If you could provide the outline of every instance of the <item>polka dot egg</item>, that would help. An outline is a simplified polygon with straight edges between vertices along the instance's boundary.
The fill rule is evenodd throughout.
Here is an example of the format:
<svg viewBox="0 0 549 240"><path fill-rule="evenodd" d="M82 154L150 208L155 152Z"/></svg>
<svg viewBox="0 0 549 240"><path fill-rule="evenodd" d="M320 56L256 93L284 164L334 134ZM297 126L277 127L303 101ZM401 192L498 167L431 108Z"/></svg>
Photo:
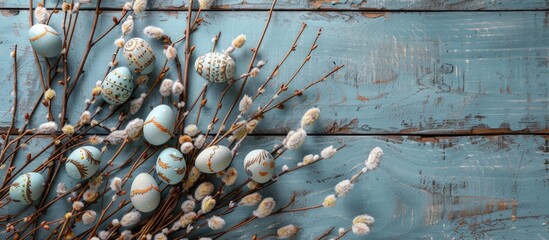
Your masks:
<svg viewBox="0 0 549 240"><path fill-rule="evenodd" d="M175 115L172 109L167 105L159 105L152 110L148 115L144 123L143 134L146 140L150 143L157 146L166 143L171 137L173 133L175 126Z"/></svg>
<svg viewBox="0 0 549 240"><path fill-rule="evenodd" d="M141 173L134 178L131 186L130 199L134 207L138 210L142 212L150 212L154 210L159 205L161 196L161 191L153 177L147 173Z"/></svg>
<svg viewBox="0 0 549 240"><path fill-rule="evenodd" d="M165 148L159 155L157 159L156 166L156 172L159 178L164 182L170 185L176 184L182 181L186 171L186 162L181 152L174 148Z"/></svg>
<svg viewBox="0 0 549 240"><path fill-rule="evenodd" d="M273 157L268 151L261 149L257 149L252 151L247 154L244 160L244 167L245 171L249 178L256 182L260 183L264 183L268 181L273 177L275 170L275 162Z"/></svg>
<svg viewBox="0 0 549 240"><path fill-rule="evenodd" d="M198 57L195 63L195 69L198 74L203 78L211 82L225 82L234 78L235 73L236 69L236 63L229 55L215 52L210 52Z"/></svg>
<svg viewBox="0 0 549 240"><path fill-rule="evenodd" d="M132 38L125 43L124 47L123 54L130 69L138 74L147 74L151 73L154 69L155 65L155 56L153 51L150 45L144 40L140 38Z"/></svg>
<svg viewBox="0 0 549 240"><path fill-rule="evenodd" d="M59 33L51 27L47 25L43 24L36 24L30 28L29 33L29 40L34 51L39 55L48 58L54 57L59 55L61 51L62 47L62 42Z"/></svg>
<svg viewBox="0 0 549 240"><path fill-rule="evenodd" d="M28 205L35 201L39 199L42 194L45 187L45 182L43 177L41 174L33 172L22 174L22 175L15 179L11 185L9 191L9 195L12 201Z"/></svg>
<svg viewBox="0 0 549 240"><path fill-rule="evenodd" d="M99 167L101 161L102 155L99 149L92 146L85 146L77 149L72 152L68 157L65 166L67 172L70 177L77 179L86 179L90 177L95 174Z"/></svg>
<svg viewBox="0 0 549 240"><path fill-rule="evenodd" d="M105 78L101 85L101 95L106 102L113 105L119 105L127 101L130 97L134 89L134 82L133 77L129 69L125 67L118 67L110 72Z"/></svg>
<svg viewBox="0 0 549 240"><path fill-rule="evenodd" d="M202 151L197 157L195 161L195 167L199 169L202 173L214 173L222 171L226 169L230 164L232 160L232 154L230 149L224 146L219 145L215 145L207 148Z"/></svg>

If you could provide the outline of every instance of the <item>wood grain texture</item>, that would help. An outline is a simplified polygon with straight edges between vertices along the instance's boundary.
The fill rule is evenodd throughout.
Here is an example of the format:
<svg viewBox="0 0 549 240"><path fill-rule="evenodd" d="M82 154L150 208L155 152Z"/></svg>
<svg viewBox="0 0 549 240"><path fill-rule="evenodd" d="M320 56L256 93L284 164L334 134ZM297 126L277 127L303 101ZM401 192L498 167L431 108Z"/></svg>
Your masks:
<svg viewBox="0 0 549 240"><path fill-rule="evenodd" d="M289 0L280 0L277 5L277 9L311 10L316 9L357 10L391 10L406 11L412 10L416 11L433 10L450 10L454 11L465 10L544 10L548 9L547 2L543 0L528 0L520 1L498 0L392 0ZM218 0L213 4L212 9L227 10L241 9L268 10L272 1L264 0ZM160 1L149 1L148 8L152 10L179 10L185 6L188 1L182 0L164 0ZM28 9L28 2L19 0L0 0L0 8L17 8ZM108 8L121 8L127 0L115 0L111 1L104 1L102 6ZM55 6L56 1L46 1L46 7L51 8ZM84 5L82 9L89 9L94 7Z"/></svg>
<svg viewBox="0 0 549 240"><path fill-rule="evenodd" d="M262 191L263 197L274 196L279 207L285 204L290 194L294 192L298 194L296 207L310 206L321 203L325 196L333 193L333 186L361 169L365 157L372 147L381 146L385 153L380 169L368 173L356 183L353 191L347 196L338 200L337 207L274 216L261 221L253 222L225 239L243 238L248 240L252 234L264 235L274 232L276 228L291 223L304 227L297 239L311 239L331 227L349 227L355 215L367 213L375 217L376 222L368 239L450 239L454 238L477 239L504 238L511 239L541 239L549 234L546 224L549 218L549 210L546 206L546 201L549 197L549 164L549 138L537 136L503 136L475 137L422 138L393 136L379 137L341 136L316 136L308 137L304 146L298 151L291 151L277 161L277 172L283 165L294 166L307 154L317 153L326 146L348 144L335 157L281 177L278 183ZM266 136L249 138L232 164L243 174L242 163L245 154L256 148L271 149L273 144L281 142L281 137ZM56 219L70 209L70 202L60 201L48 210L48 219ZM242 207L226 219L229 226L252 214L254 207ZM57 182L65 182L70 188L78 182L68 177L63 167ZM134 143L115 160L116 165L127 159L134 149ZM25 152L35 153L44 140L34 140ZM12 204L0 209L0 214L17 211L23 207ZM113 155L114 150L111 146L104 155L102 164ZM150 161L138 171L147 171L154 167L154 161ZM113 173L113 177L123 175L125 171ZM244 177L241 173L237 183L244 181ZM350 234L348 239L362 239ZM99 202L91 208L99 210ZM82 225L77 223L77 233ZM124 187L129 190L130 183Z"/></svg>
<svg viewBox="0 0 549 240"><path fill-rule="evenodd" d="M253 108L266 101L293 73L305 56L318 28L323 30L318 49L290 88L290 92L319 78L337 63L347 66L325 82L314 87L306 95L285 105L286 110L269 113L272 120L265 124L260 123L257 133L283 134L292 128L297 128L302 113L314 106L322 108L322 119L310 133L342 134L416 133L457 134L497 133L514 131L547 133L549 124L548 59L547 40L549 36L547 15L542 12L520 12L390 13L372 18L367 13L353 12L277 12L258 58L269 61L258 77L249 82L244 93L253 94L288 49L301 24L305 21L309 26L297 49L273 83L268 86L264 98L256 102ZM204 26L193 35L193 42L197 47L192 61L212 48L210 40L219 30L223 32L218 48L226 48L235 36L241 33L248 35L248 45L233 54L238 63L237 75L242 74L252 54L248 50L258 39L266 14L254 12L206 12ZM21 115L30 110L40 92L37 73L27 35L28 11L18 11L11 15L0 15L0 31L6 33L0 36L0 52L9 53L17 43L21 49L19 63L21 97L19 107ZM98 43L90 55L84 74L71 100L70 121L76 122L92 88L102 77L107 68L108 60L115 49L113 42L120 34L116 31ZM136 19L136 30L132 36L143 36L141 29L148 25L160 26L174 39L181 37L185 12L150 12ZM88 27L92 20L92 12L81 12L70 59L81 58ZM3 87L0 92L0 115L0 127L9 126L9 111L12 101L9 87ZM211 116L224 84L210 85L207 95L209 100L203 116ZM12 85L11 59L3 56L0 60L0 71L5 73L0 81L5 86ZM193 100L205 82L193 71L191 75L190 95ZM156 90L153 96L136 116L144 119L149 110L161 101ZM101 16L98 33L104 32L110 25L110 19L120 13L107 11ZM161 43L150 40L157 55L157 66L164 61ZM45 108L41 107L34 123L45 122ZM54 15L51 26L59 30L60 15ZM176 79L175 65L170 64L171 70L165 78ZM225 104L229 106L238 88L234 87ZM139 87L134 92L134 97L146 91L147 87ZM59 112L60 102L54 104L55 117ZM210 120L206 119L198 125L204 129ZM69 71L74 72L77 66L76 60ZM125 60L119 55L119 63L125 66ZM22 116L16 125L21 126ZM156 76L158 69L150 76ZM54 89L61 90L57 84Z"/></svg>

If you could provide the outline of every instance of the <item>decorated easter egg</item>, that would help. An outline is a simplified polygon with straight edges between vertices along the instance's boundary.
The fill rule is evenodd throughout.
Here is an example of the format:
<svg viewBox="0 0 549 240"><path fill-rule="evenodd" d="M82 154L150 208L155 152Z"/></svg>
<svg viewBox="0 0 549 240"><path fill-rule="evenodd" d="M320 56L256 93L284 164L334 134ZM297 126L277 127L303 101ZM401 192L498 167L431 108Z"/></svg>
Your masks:
<svg viewBox="0 0 549 240"><path fill-rule="evenodd" d="M176 184L182 181L186 171L186 162L182 153L174 148L165 148L159 155L156 164L156 170L157 174L162 181L170 185Z"/></svg>
<svg viewBox="0 0 549 240"><path fill-rule="evenodd" d="M202 151L197 157L195 161L195 167L199 169L202 173L214 173L219 172L227 168L230 164L232 160L232 154L230 149L224 146L219 145L215 145L207 148Z"/></svg>
<svg viewBox="0 0 549 240"><path fill-rule="evenodd" d="M160 105L152 109L146 119L144 123L143 134L146 140L150 143L157 146L166 143L171 137L173 133L175 126L175 115L172 109L167 105Z"/></svg>
<svg viewBox="0 0 549 240"><path fill-rule="evenodd" d="M12 201L21 203L26 204L30 204L34 201L38 200L42 194L45 186L45 182L43 177L40 173L30 172L23 174L14 180L10 187L9 194Z"/></svg>
<svg viewBox="0 0 549 240"><path fill-rule="evenodd" d="M247 154L244 160L244 169L249 178L256 182L260 183L264 183L270 180L274 174L275 170L275 162L273 157L268 151L261 149L257 149L252 151Z"/></svg>
<svg viewBox="0 0 549 240"><path fill-rule="evenodd" d="M153 51L150 45L144 40L140 38L133 38L125 43L123 53L128 65L130 69L138 74L148 74L152 72L155 66L155 56Z"/></svg>
<svg viewBox="0 0 549 240"><path fill-rule="evenodd" d="M132 183L131 188L130 198L133 205L136 209L142 212L151 212L159 205L161 196L161 191L153 177L147 173L141 173L136 176Z"/></svg>
<svg viewBox="0 0 549 240"><path fill-rule="evenodd" d="M118 67L110 72L103 81L101 85L101 95L106 102L113 105L117 105L121 104L125 102L129 99L132 94L134 87L134 82L133 77L130 71L127 67Z"/></svg>
<svg viewBox="0 0 549 240"><path fill-rule="evenodd" d="M86 179L92 176L97 170L101 161L102 155L100 151L96 148L92 146L83 146L73 151L68 157L66 161L65 167L68 175L76 179Z"/></svg>
<svg viewBox="0 0 549 240"><path fill-rule="evenodd" d="M48 58L54 57L59 55L62 49L62 41L58 32L51 27L47 25L43 24L36 24L30 28L29 33L29 40L34 51L39 55Z"/></svg>
<svg viewBox="0 0 549 240"><path fill-rule="evenodd" d="M215 52L210 52L198 57L195 63L195 69L198 74L203 78L211 82L225 82L229 80L234 78L235 73L236 69L236 63L229 55Z"/></svg>

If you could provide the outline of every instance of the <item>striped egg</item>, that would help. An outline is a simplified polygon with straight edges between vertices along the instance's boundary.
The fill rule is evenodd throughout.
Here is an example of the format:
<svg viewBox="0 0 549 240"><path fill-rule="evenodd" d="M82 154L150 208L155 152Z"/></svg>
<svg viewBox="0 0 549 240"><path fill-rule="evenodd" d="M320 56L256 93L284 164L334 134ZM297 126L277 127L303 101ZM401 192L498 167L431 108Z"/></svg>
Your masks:
<svg viewBox="0 0 549 240"><path fill-rule="evenodd" d="M215 145L207 148L202 151L197 157L195 161L195 167L199 169L202 173L214 173L222 171L226 169L230 164L232 160L232 154L230 149L224 146L219 145Z"/></svg>
<svg viewBox="0 0 549 240"><path fill-rule="evenodd" d="M186 171L186 162L182 153L174 148L165 148L159 155L157 159L156 166L156 172L159 178L164 182L170 185L176 184L182 181Z"/></svg>
<svg viewBox="0 0 549 240"><path fill-rule="evenodd" d="M161 191L153 177L147 173L141 173L134 178L131 186L130 199L134 207L138 210L145 213L153 211L159 205L161 196Z"/></svg>
<svg viewBox="0 0 549 240"><path fill-rule="evenodd" d="M211 82L225 82L234 78L235 73L236 69L236 63L229 55L215 52L209 52L197 58L195 62L195 69L198 74L203 78Z"/></svg>
<svg viewBox="0 0 549 240"><path fill-rule="evenodd" d="M65 167L67 172L70 177L77 179L86 179L90 177L95 174L99 167L102 157L100 150L92 146L83 146L73 151L68 157L66 161Z"/></svg>
<svg viewBox="0 0 549 240"><path fill-rule="evenodd" d="M144 123L143 134L145 138L149 143L157 146L166 143L171 137L173 133L175 126L175 115L172 109L167 105L159 105L152 110L148 115Z"/></svg>
<svg viewBox="0 0 549 240"><path fill-rule="evenodd" d="M129 99L132 94L135 84L132 75L130 71L127 67L118 67L110 72L105 78L101 84L101 95L106 102L113 105L119 105L125 102Z"/></svg>
<svg viewBox="0 0 549 240"><path fill-rule="evenodd" d="M155 65L155 56L153 51L150 45L144 40L140 38L132 38L125 43L124 47L123 54L130 69L138 74L147 74L151 73L154 69Z"/></svg>
<svg viewBox="0 0 549 240"><path fill-rule="evenodd" d="M42 194L45 187L45 182L43 177L41 174L33 172L22 174L22 175L15 179L11 185L9 191L9 195L12 201L28 205L35 201L39 199Z"/></svg>
<svg viewBox="0 0 549 240"><path fill-rule="evenodd" d="M30 28L29 33L29 40L34 51L39 55L48 58L54 57L59 55L62 49L62 41L58 32L51 27L47 25L43 24L36 24Z"/></svg>
<svg viewBox="0 0 549 240"><path fill-rule="evenodd" d="M244 169L248 177L254 181L260 183L264 183L270 180L274 174L275 170L275 162L273 157L268 151L261 149L257 149L252 151L247 154L244 160Z"/></svg>

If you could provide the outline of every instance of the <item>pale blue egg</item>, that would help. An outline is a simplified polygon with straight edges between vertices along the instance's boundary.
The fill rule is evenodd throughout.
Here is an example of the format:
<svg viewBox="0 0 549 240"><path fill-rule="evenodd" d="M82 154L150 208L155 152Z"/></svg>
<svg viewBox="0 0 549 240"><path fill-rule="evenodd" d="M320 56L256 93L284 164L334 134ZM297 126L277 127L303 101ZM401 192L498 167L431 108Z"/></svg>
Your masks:
<svg viewBox="0 0 549 240"><path fill-rule="evenodd" d="M159 105L152 110L148 115L144 123L143 134L145 138L149 143L157 146L166 143L171 137L173 133L175 126L175 115L172 109L167 105Z"/></svg>
<svg viewBox="0 0 549 240"><path fill-rule="evenodd" d="M252 151L247 154L244 160L244 169L248 177L254 181L260 183L264 183L270 180L273 176L275 172L275 162L273 157L268 151L261 149L257 149Z"/></svg>
<svg viewBox="0 0 549 240"><path fill-rule="evenodd" d="M18 177L14 180L10 187L9 194L12 201L24 204L30 204L40 198L44 190L45 186L45 181L42 175L38 173L32 172L28 172L30 173L25 173Z"/></svg>
<svg viewBox="0 0 549 240"><path fill-rule="evenodd" d="M98 169L102 158L102 154L99 149L92 146L83 146L73 151L68 157L66 161L65 167L67 172L70 177L77 179L86 179L94 175Z"/></svg>
<svg viewBox="0 0 549 240"><path fill-rule="evenodd" d="M197 157L195 161L195 167L199 169L202 173L214 173L222 171L226 169L230 164L232 160L232 153L230 149L224 146L219 145L215 145L207 148L202 151Z"/></svg>
<svg viewBox="0 0 549 240"><path fill-rule="evenodd" d="M176 184L182 181L185 175L186 167L186 162L182 153L174 148L165 148L159 155L157 159L156 166L156 170L157 174L162 181L170 185Z"/></svg>
<svg viewBox="0 0 549 240"><path fill-rule="evenodd" d="M121 104L125 102L129 99L132 94L135 85L132 74L127 67L118 67L110 72L105 78L101 84L101 95L106 102L113 105L117 105Z"/></svg>
<svg viewBox="0 0 549 240"><path fill-rule="evenodd" d="M151 73L154 69L155 65L155 56L153 51L150 45L144 40L140 38L132 38L126 42L124 47L123 54L130 69L138 74L147 74Z"/></svg>
<svg viewBox="0 0 549 240"><path fill-rule="evenodd" d="M203 78L211 82L225 82L229 80L233 79L236 71L236 63L229 55L215 52L209 52L197 58L195 62L195 69L198 74Z"/></svg>
<svg viewBox="0 0 549 240"><path fill-rule="evenodd" d="M30 28L29 33L29 40L34 51L39 55L48 58L54 57L59 55L62 49L62 41L58 32L51 27L47 25L43 24L36 24Z"/></svg>
<svg viewBox="0 0 549 240"><path fill-rule="evenodd" d="M142 212L151 212L159 205L161 197L161 191L153 177L147 173L141 173L134 178L131 187L130 198L133 205L136 209Z"/></svg>

